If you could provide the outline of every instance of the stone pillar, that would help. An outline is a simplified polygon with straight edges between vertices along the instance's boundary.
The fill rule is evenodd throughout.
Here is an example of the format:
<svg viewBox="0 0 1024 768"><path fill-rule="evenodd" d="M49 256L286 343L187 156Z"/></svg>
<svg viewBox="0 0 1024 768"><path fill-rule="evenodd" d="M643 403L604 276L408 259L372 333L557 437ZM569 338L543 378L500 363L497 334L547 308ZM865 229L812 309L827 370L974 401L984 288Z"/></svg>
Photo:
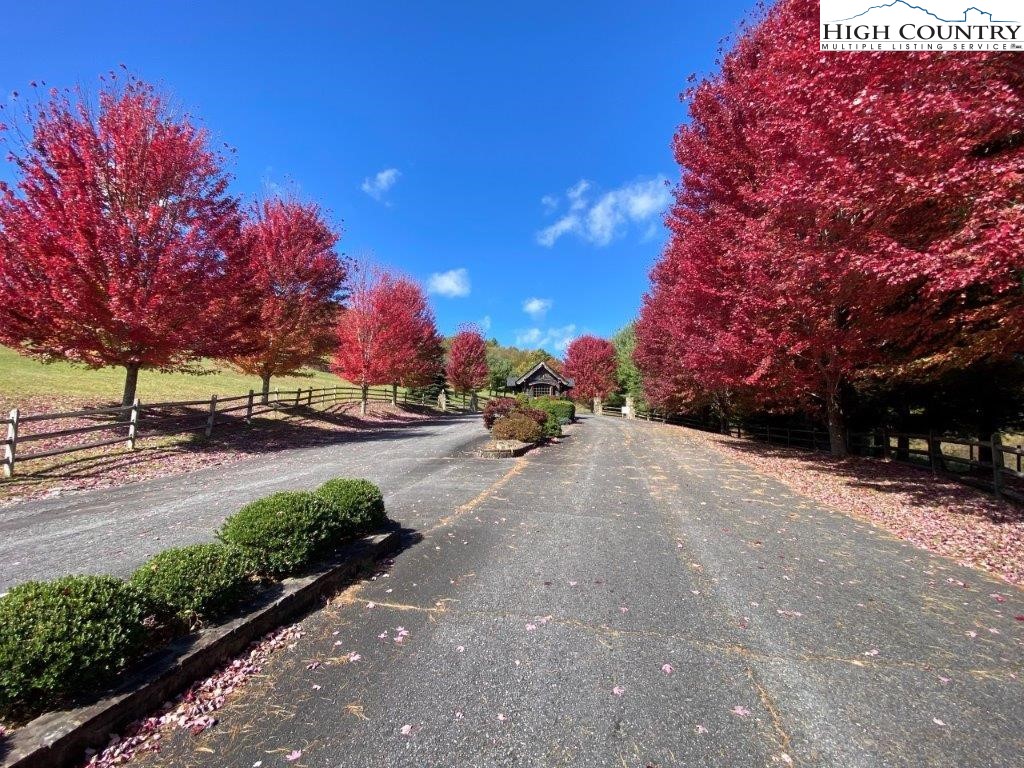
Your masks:
<svg viewBox="0 0 1024 768"><path fill-rule="evenodd" d="M625 418L631 419L635 419L635 410L633 397L627 395L625 399L625 405L623 409L623 414Z"/></svg>
<svg viewBox="0 0 1024 768"><path fill-rule="evenodd" d="M595 415L602 415L602 401L600 397L595 397L593 400L593 411Z"/></svg>
<svg viewBox="0 0 1024 768"><path fill-rule="evenodd" d="M471 394L469 406L471 412L476 413L478 410L478 397L475 391Z"/></svg>
<svg viewBox="0 0 1024 768"><path fill-rule="evenodd" d="M437 400L439 409L444 412L447 411L447 398L446 391L442 389L438 396Z"/></svg>

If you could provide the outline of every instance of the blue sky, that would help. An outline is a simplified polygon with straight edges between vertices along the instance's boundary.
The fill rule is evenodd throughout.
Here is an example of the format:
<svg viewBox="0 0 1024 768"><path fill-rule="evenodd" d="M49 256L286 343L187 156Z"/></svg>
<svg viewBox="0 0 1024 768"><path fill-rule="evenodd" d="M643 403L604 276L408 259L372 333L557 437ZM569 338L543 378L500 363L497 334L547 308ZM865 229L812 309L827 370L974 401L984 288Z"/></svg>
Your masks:
<svg viewBox="0 0 1024 768"><path fill-rule="evenodd" d="M397 268L428 285L441 330L449 334L462 322L475 322L505 343L558 349L579 332L609 335L633 317L664 238L660 215L678 173L669 149L673 130L686 116L678 97L690 73L711 71L721 38L732 33L753 3L728 0L706 5L687 2L444 2L310 3L299 0L285 3L12 3L5 9L0 64L0 95L24 89L30 80L95 89L97 75L124 62L136 75L164 86L184 109L198 115L215 136L238 150L232 161L233 191L248 199L282 189L319 202L343 228L342 252Z"/></svg>

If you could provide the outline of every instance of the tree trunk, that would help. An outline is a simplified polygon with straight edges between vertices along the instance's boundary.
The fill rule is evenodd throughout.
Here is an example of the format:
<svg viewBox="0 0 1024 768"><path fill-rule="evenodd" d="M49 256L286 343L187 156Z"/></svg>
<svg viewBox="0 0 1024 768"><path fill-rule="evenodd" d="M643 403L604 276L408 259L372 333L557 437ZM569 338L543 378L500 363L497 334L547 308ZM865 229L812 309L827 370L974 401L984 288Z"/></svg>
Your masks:
<svg viewBox="0 0 1024 768"><path fill-rule="evenodd" d="M847 454L847 433L845 421L837 395L830 394L828 398L827 411L827 416L831 455L836 458L844 458Z"/></svg>
<svg viewBox="0 0 1024 768"><path fill-rule="evenodd" d="M261 400L262 404L267 405L269 402L269 389L271 377L269 373L261 376L262 389L261 390Z"/></svg>
<svg viewBox="0 0 1024 768"><path fill-rule="evenodd" d="M398 404L397 392L398 384L393 382L392 387L392 405L397 406Z"/></svg>
<svg viewBox="0 0 1024 768"><path fill-rule="evenodd" d="M130 364L126 366L126 376L123 393L121 407L128 407L132 406L136 397L136 393L140 366L137 364Z"/></svg>
<svg viewBox="0 0 1024 768"><path fill-rule="evenodd" d="M368 384L361 384L361 403L360 410L362 416L366 416L368 412Z"/></svg>

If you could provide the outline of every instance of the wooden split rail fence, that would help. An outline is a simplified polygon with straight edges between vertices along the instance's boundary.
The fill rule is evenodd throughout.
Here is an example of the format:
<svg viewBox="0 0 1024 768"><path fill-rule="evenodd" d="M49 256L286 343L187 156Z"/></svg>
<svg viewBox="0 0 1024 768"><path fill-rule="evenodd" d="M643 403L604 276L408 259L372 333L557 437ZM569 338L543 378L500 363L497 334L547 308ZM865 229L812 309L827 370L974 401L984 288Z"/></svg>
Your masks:
<svg viewBox="0 0 1024 768"><path fill-rule="evenodd" d="M254 418L269 413L290 415L302 408L327 407L334 404L360 402L361 388L349 386L330 387L272 391L264 403L262 394L252 390L243 395L220 397L214 393L209 400L173 401L145 404L137 400L131 406L91 408L59 413L22 414L17 408L11 410L6 420L0 419L0 434L7 432L3 441L2 474L5 478L12 476L18 463L38 459L92 450L119 444L133 451L143 429L164 436L198 432L211 436L218 425L237 423L251 424ZM367 398L375 402L392 402L392 388L369 388ZM406 391L398 391L398 402L431 405L425 396L415 396ZM38 431L32 426L54 421L73 424L62 428Z"/></svg>

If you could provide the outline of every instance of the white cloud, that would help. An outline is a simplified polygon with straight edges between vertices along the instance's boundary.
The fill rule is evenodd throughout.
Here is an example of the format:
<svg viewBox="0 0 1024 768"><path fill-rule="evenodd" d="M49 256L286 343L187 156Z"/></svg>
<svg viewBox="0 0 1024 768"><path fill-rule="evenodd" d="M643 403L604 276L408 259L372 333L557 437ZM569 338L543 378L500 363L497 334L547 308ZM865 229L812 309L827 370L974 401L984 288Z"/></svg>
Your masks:
<svg viewBox="0 0 1024 768"><path fill-rule="evenodd" d="M486 315L480 320L479 325L483 331L489 331L492 325L492 318L488 315Z"/></svg>
<svg viewBox="0 0 1024 768"><path fill-rule="evenodd" d="M586 204L585 193L591 188L592 184L588 180L582 179L578 183L566 191L566 196L569 201L570 210L575 211L585 208Z"/></svg>
<svg viewBox="0 0 1024 768"><path fill-rule="evenodd" d="M652 219L660 215L670 204L672 197L664 176L659 176L652 179L639 180L605 192L592 204L587 194L593 185L586 180L581 180L565 192L570 212L536 234L537 243L550 248L563 236L570 233L589 243L605 247L632 225L649 224L644 229L644 238L650 238Z"/></svg>
<svg viewBox="0 0 1024 768"><path fill-rule="evenodd" d="M365 178L361 186L361 190L377 201L383 201L384 196L395 184L401 175L400 170L393 168L390 168L379 171L375 176Z"/></svg>
<svg viewBox="0 0 1024 768"><path fill-rule="evenodd" d="M534 345L542 338L543 332L538 328L531 328L524 331L518 332L516 338L516 345L529 347Z"/></svg>
<svg viewBox="0 0 1024 768"><path fill-rule="evenodd" d="M537 320L541 319L551 307L553 302L549 299L534 298L530 298L523 302L522 308L525 313Z"/></svg>
<svg viewBox="0 0 1024 768"><path fill-rule="evenodd" d="M550 352L564 352L577 335L577 329L573 323L565 326L542 329L535 327L517 332L515 346L530 348L543 348Z"/></svg>
<svg viewBox="0 0 1024 768"><path fill-rule="evenodd" d="M546 214L551 214L556 210L559 204L558 197L551 195L544 195L541 199L541 203L544 208Z"/></svg>
<svg viewBox="0 0 1024 768"><path fill-rule="evenodd" d="M459 268L444 272L431 274L427 283L428 292L450 298L464 297L470 294L471 286L467 269Z"/></svg>
<svg viewBox="0 0 1024 768"><path fill-rule="evenodd" d="M551 247L563 235L569 232L577 230L579 225L578 217L574 214L560 219L553 224L537 233L536 239L538 243L546 247Z"/></svg>

